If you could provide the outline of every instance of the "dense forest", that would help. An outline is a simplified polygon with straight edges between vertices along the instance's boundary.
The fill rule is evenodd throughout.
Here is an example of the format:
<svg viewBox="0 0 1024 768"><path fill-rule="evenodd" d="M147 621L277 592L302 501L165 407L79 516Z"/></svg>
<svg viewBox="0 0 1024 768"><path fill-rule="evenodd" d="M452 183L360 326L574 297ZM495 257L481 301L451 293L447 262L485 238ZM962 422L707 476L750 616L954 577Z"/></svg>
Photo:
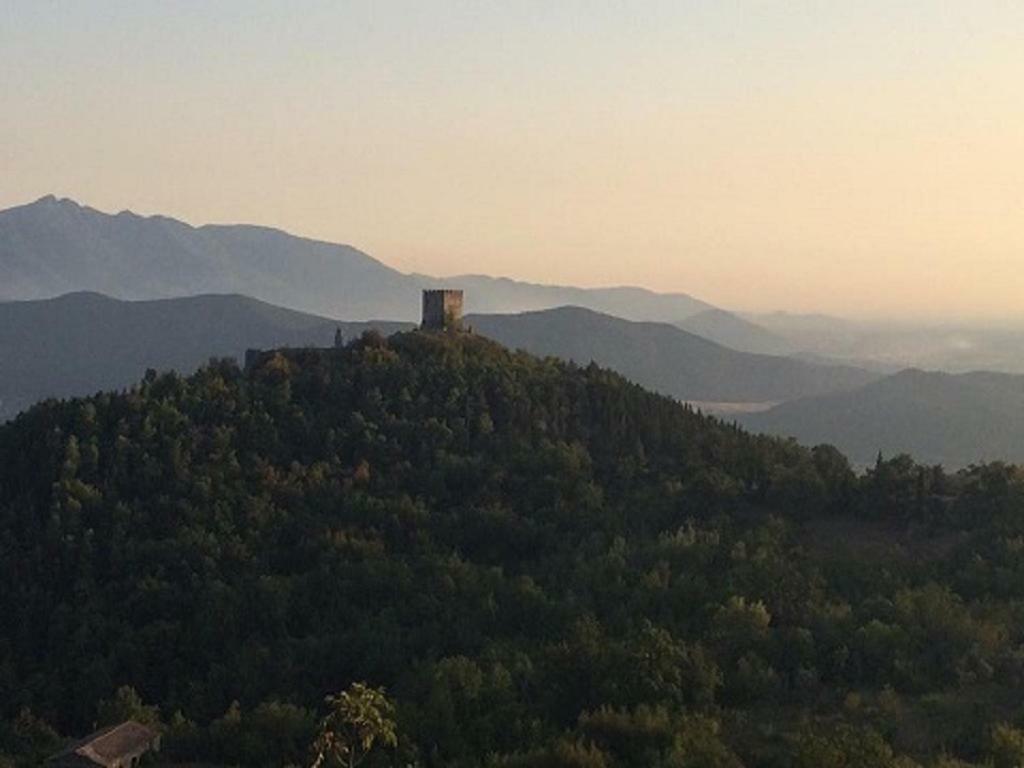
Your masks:
<svg viewBox="0 0 1024 768"><path fill-rule="evenodd" d="M370 691L392 727L365 756L364 766L621 768L1016 766L1024 756L1024 472L1005 465L978 466L953 474L894 456L857 475L837 450L755 436L648 392L607 371L513 353L478 336L405 333L388 338L369 332L343 349L269 352L247 370L216 361L189 377L152 373L129 392L39 404L0 430L0 765L33 765L66 737L127 716L158 724L164 733L163 762L231 766L323 765L322 728L347 691Z"/></svg>

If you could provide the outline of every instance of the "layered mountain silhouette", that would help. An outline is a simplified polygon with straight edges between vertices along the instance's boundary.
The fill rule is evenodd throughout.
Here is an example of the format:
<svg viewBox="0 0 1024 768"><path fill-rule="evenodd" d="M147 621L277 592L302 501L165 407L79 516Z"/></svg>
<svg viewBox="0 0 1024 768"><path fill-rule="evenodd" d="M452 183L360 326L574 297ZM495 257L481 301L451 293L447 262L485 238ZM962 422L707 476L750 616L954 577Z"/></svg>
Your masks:
<svg viewBox="0 0 1024 768"><path fill-rule="evenodd" d="M743 415L740 419L745 426L755 430L795 437L806 444L831 443L862 465L873 461L879 452L888 457L909 452L918 461L958 467L987 460L1024 461L1024 376L984 372L956 374L907 370L851 391L797 399L761 413Z"/></svg>
<svg viewBox="0 0 1024 768"><path fill-rule="evenodd" d="M380 321L352 324L285 309L239 295L206 295L179 299L123 301L92 293L78 293L47 300L0 303L0 357L4 374L0 379L0 417L9 417L41 398L90 394L98 390L124 387L139 379L148 367L189 372L212 357L241 357L247 347L331 346L337 326L348 337L372 327L386 333L410 327L407 323ZM854 368L814 365L790 359L737 352L688 333L670 324L632 322L580 308L560 308L514 315L469 315L466 322L479 334L493 338L507 346L587 364L593 361L611 368L643 385L687 401L766 402L857 387L876 375Z"/></svg>
<svg viewBox="0 0 1024 768"><path fill-rule="evenodd" d="M44 398L86 395L97 391L123 388L138 380L149 368L189 373L212 357L240 358L248 347L331 345L338 326L347 337L360 334L371 326L387 333L409 326L401 323L342 323L282 308L239 295L206 295L187 298L132 302L115 300L96 293L77 293L49 300L0 303L0 421Z"/></svg>
<svg viewBox="0 0 1024 768"><path fill-rule="evenodd" d="M900 356L924 360L920 365L959 369L972 364L1010 369L1019 364L1019 333L869 330L831 317L784 315L738 316L683 294L660 294L636 288L587 289L538 285L478 275L439 278L398 272L353 247L307 239L269 228L242 225L194 227L167 217L105 213L53 196L0 212L0 417L5 420L41 398L79 395L131 385L149 368L190 372L211 357L240 357L248 347L329 346L339 325L347 337L372 327L387 333L409 327L419 314L420 289L452 284L467 290L468 322L481 334L529 352L610 367L642 385L677 398L705 403L782 403L764 412L739 416L745 426L810 442L832 442L862 464L878 454L910 453L921 460L958 466L986 459L1024 460L1024 377L984 373L953 375L910 370L883 378L880 367L897 365Z"/></svg>
<svg viewBox="0 0 1024 768"><path fill-rule="evenodd" d="M833 365L817 365L790 358L746 353L730 349L666 323L633 322L576 307L565 307L552 310L511 315L488 315L469 318L475 330L510 347L523 349L537 355L554 356L584 364L593 361L617 371L645 387L683 399L708 402L752 403L775 402L800 397L796 393L825 393L851 389L877 378L877 374L853 367Z"/></svg>
<svg viewBox="0 0 1024 768"><path fill-rule="evenodd" d="M539 285L476 275L438 278L400 273L351 246L311 240L270 228L242 225L209 225L197 227L164 216L140 216L126 210L113 216L68 200L47 196L31 204L0 211L0 301L50 298L70 292L93 291L124 299L156 299L210 293L239 293L282 306L352 320L386 318L411 321L418 319L419 290L451 283L467 290L467 309L480 313L531 310L573 304L627 318L678 321L711 307L687 294L660 294L636 288L586 289Z"/></svg>

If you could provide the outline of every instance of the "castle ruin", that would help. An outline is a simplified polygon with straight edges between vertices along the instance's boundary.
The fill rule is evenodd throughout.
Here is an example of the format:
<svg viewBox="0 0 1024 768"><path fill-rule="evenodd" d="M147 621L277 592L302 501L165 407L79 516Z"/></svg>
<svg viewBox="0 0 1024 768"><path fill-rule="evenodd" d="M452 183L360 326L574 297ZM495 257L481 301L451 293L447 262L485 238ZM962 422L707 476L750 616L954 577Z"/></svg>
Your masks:
<svg viewBox="0 0 1024 768"><path fill-rule="evenodd" d="M459 289L432 289L422 291L422 316L421 329L426 331L441 332L464 331L472 334L472 329L464 325L463 320L464 292ZM245 370L250 370L265 356L270 355L269 351L257 348L250 348L245 350L244 363ZM336 326L332 348L337 349L345 349L345 337L341 326Z"/></svg>
<svg viewBox="0 0 1024 768"><path fill-rule="evenodd" d="M431 331L460 330L462 326L463 305L464 297L462 290L448 289L424 290L422 301L422 329Z"/></svg>

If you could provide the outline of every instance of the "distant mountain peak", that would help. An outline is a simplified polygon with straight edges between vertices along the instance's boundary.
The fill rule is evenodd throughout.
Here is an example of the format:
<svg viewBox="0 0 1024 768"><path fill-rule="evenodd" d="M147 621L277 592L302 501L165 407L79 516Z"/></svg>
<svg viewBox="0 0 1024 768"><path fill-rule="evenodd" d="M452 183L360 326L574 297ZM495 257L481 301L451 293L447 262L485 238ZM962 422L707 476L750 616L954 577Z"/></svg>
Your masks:
<svg viewBox="0 0 1024 768"><path fill-rule="evenodd" d="M31 203L27 207L35 206L46 207L58 207L80 209L84 207L72 198L64 197L58 197L51 193L43 196Z"/></svg>
<svg viewBox="0 0 1024 768"><path fill-rule="evenodd" d="M115 301L117 300L103 293L96 291L82 290L80 291L74 291L63 294L54 298L54 302L87 300L92 301Z"/></svg>

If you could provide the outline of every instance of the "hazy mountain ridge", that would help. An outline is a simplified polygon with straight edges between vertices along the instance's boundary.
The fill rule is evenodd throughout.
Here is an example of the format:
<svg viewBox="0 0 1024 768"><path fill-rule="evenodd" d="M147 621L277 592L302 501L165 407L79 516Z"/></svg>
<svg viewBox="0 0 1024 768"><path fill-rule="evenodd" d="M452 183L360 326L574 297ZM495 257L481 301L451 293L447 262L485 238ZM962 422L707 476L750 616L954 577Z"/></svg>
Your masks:
<svg viewBox="0 0 1024 768"><path fill-rule="evenodd" d="M164 216L140 216L129 211L110 215L68 200L47 196L33 203L0 211L0 301L49 298L75 291L94 291L124 299L151 299L211 293L238 293L283 306L356 321L385 317L409 321L418 319L420 289L456 283L467 290L467 309L478 312L517 311L575 304L634 319L677 320L707 309L711 306L685 294L659 294L639 288L588 289L541 285L475 275L442 278L400 273L354 247L298 237L272 228L244 225L207 225L196 227Z"/></svg>
<svg viewBox="0 0 1024 768"><path fill-rule="evenodd" d="M349 337L372 327L388 332L411 326L400 322L347 323L286 309L238 295L204 295L187 298L128 302L93 293L79 293L48 300L0 303L0 356L5 374L0 380L0 417L8 417L41 398L80 395L127 386L150 368L190 372L213 356L240 358L247 347L330 346L337 326ZM515 315L469 315L466 322L478 332L508 346L588 364L591 359L664 394L688 400L762 402L856 386L874 378L873 374L849 368L813 365L793 360L735 352L666 324L632 322L580 308L562 308Z"/></svg>
<svg viewBox="0 0 1024 768"><path fill-rule="evenodd" d="M185 298L126 302L93 293L76 293L49 300L0 303L0 421L43 398L87 395L102 390L126 388L149 368L189 373L212 357L241 358L248 347L331 345L337 327L348 337L373 327L388 333L409 326L398 322L343 323L270 305L247 297L235 295L207 295Z"/></svg>
<svg viewBox="0 0 1024 768"><path fill-rule="evenodd" d="M466 291L467 304L473 312L496 314L544 310L567 306L576 306L630 320L650 320L669 322L680 310L686 315L708 311L712 306L683 293L662 294L635 287L583 288L567 286L551 286L483 275L457 275L446 278L433 278L417 275L432 287L447 285L458 286Z"/></svg>
<svg viewBox="0 0 1024 768"><path fill-rule="evenodd" d="M1024 461L1024 376L987 372L952 374L911 369L892 375L853 391L803 398L781 404L765 412L740 416L740 422L750 429L794 437L807 444L831 443L862 464L872 462L879 451L888 456L907 452L920 461L958 467L987 460Z"/></svg>
<svg viewBox="0 0 1024 768"><path fill-rule="evenodd" d="M273 229L243 225L210 225L196 227L162 216L143 217L129 212L109 215L70 201L46 197L32 204L0 212L0 269L5 278L0 285L0 298L11 300L51 297L69 292L88 290L127 299L167 298L215 292L244 294L285 306L321 312L344 301L354 319L387 316L417 300L417 292L405 276L352 247L299 238Z"/></svg>
<svg viewBox="0 0 1024 768"><path fill-rule="evenodd" d="M469 320L476 330L510 347L524 349L534 354L555 356L585 364L591 360L617 371L643 386L681 399L718 402L776 402L801 396L796 393L822 393L854 388L877 378L876 374L852 367L815 365L790 358L746 353L730 349L666 323L628 321L576 307L562 307L554 310L508 315L475 316Z"/></svg>
<svg viewBox="0 0 1024 768"><path fill-rule="evenodd" d="M681 294L658 294L635 288L588 289L538 285L474 274L444 279L399 273L353 247L300 238L272 228L244 225L192 226L164 216L110 215L50 196L26 206L0 211L0 298L40 295L82 288L123 297L221 293L177 300L122 302L82 293L48 302L13 302L0 305L0 420L47 396L62 397L127 386L149 367L189 372L212 356L240 357L246 347L329 345L338 322L327 317L397 318L408 322L340 323L348 336L371 326L389 330L406 327L418 314L421 288L452 284L466 289L471 324L481 333L533 353L607 365L648 388L686 400L721 403L782 403L766 413L739 416L749 428L795 436L806 443L834 442L861 464L878 453L910 452L922 460L961 465L984 459L1024 459L1024 432L1014 380L975 374L957 378L909 372L878 380L902 360L955 371L978 367L1014 371L1024 366L1024 335L1009 330L881 328L826 316L733 314ZM329 306L337 309L308 315L240 295L275 296L286 306ZM746 353L738 350L775 351L792 357ZM648 315L672 322L643 322Z"/></svg>

